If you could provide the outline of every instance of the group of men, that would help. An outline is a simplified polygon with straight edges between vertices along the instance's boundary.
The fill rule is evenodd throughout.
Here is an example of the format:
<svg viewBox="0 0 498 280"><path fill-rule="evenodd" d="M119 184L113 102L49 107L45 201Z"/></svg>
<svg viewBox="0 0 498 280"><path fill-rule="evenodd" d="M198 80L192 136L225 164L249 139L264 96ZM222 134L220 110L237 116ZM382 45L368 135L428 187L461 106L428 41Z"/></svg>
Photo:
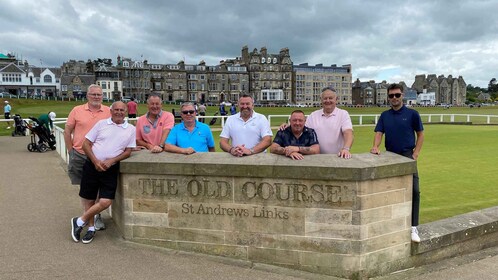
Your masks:
<svg viewBox="0 0 498 280"><path fill-rule="evenodd" d="M88 103L75 107L68 117L64 137L70 157L68 172L73 184L80 184L80 195L84 211L82 216L71 219L71 234L74 241L92 242L96 230L106 227L99 220L100 212L109 207L114 199L119 169L119 161L130 156L132 150L142 148L146 149L153 153L159 153L163 151L188 155L199 152L215 152L214 138L209 126L197 120L197 110L193 103L185 103L181 105L181 123L174 125L174 115L162 110L162 101L159 95L150 95L147 100L148 112L137 119L136 128L129 124L125 118L127 107L123 102L114 102L110 108L102 104L102 89L96 85L91 85L87 93ZM273 134L268 121L265 116L254 111L254 103L252 97L248 95L241 96L238 102L239 112L228 117L220 135L220 149L236 157L249 156L263 152L269 147L271 153L283 155L295 160L302 160L305 155L318 154L335 154L341 158L348 159L352 157L351 150L354 140L352 123L348 112L337 107L337 95L333 87L324 88L321 94L322 108L313 112L307 118L302 110L294 110L289 118L290 125L283 124L272 141ZM370 153L380 155L380 146L384 133L386 150L417 160L423 143L423 128L419 113L403 105L403 87L394 83L388 89L388 95L391 106L390 110L383 112L375 129L374 143ZM420 242L417 231L420 196L418 184L418 174L414 174L413 187L412 230L412 241ZM82 229L88 225L87 233L81 238Z"/></svg>

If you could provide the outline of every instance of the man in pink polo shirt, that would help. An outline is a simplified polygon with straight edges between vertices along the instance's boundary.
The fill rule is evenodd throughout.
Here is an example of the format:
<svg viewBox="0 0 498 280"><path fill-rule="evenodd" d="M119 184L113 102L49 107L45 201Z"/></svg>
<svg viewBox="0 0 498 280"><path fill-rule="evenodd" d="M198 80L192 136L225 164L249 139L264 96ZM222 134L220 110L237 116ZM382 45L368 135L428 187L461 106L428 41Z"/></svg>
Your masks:
<svg viewBox="0 0 498 280"><path fill-rule="evenodd" d="M174 125L174 118L173 114L162 110L162 98L158 95L152 94L147 99L148 112L144 115L138 118L136 125L136 138L137 146L142 146L154 153L162 152L164 147L165 141L171 129Z"/></svg>
<svg viewBox="0 0 498 280"><path fill-rule="evenodd" d="M351 158L350 150L354 140L352 123L348 112L342 109L336 108L337 100L337 95L335 89L331 87L323 88L321 95L322 109L312 112L308 117L305 125L310 128L314 129L317 135L321 154L337 154L339 157L347 159Z"/></svg>
<svg viewBox="0 0 498 280"><path fill-rule="evenodd" d="M93 84L89 86L86 95L88 102L82 105L77 106L73 108L69 115L65 126L64 137L65 144L69 155L68 168L68 175L73 185L80 185L82 174L83 166L87 158L83 150L83 143L85 139L85 136L96 123L100 120L108 118L111 116L109 106L102 105L103 97L102 88L97 85ZM100 215L97 215L95 225L96 223L97 230L105 229L105 225L102 221Z"/></svg>

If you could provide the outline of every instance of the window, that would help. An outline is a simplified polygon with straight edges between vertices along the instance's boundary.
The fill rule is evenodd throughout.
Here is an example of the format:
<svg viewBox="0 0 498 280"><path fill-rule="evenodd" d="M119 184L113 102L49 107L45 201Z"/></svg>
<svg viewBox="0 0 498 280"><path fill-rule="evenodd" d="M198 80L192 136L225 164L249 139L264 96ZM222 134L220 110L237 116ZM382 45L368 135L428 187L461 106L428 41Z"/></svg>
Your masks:
<svg viewBox="0 0 498 280"><path fill-rule="evenodd" d="M102 84L101 82L101 86L103 90L106 90L107 89L107 85L104 81Z"/></svg>
<svg viewBox="0 0 498 280"><path fill-rule="evenodd" d="M196 90L196 83L194 82L189 82L189 88L187 89L192 90Z"/></svg>

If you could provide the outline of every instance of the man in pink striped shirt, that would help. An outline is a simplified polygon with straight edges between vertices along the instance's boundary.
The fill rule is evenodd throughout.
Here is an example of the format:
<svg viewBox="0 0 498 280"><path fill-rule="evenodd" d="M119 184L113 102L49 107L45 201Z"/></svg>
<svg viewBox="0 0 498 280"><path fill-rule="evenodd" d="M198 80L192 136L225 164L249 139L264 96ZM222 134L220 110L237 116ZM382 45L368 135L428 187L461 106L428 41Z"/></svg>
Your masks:
<svg viewBox="0 0 498 280"><path fill-rule="evenodd" d="M79 193L85 210L82 216L71 219L71 234L74 241L79 242L81 233L84 226L89 225L86 235L81 239L83 243L90 243L95 235L95 230L93 217L110 206L115 197L119 172L119 162L129 157L131 153L132 149L136 147L135 139L136 135L135 127L127 122L125 118L127 108L125 103L118 101L111 106L111 118L102 120L96 123L94 127L86 134L83 144L83 150L88 158L83 167L83 174ZM98 195L100 200L96 201Z"/></svg>

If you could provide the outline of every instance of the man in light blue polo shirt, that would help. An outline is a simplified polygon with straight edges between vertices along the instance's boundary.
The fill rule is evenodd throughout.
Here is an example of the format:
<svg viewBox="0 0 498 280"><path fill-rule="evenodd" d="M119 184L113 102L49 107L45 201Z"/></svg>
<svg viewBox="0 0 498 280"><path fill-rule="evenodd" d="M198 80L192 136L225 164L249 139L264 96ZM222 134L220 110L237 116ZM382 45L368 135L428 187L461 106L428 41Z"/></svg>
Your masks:
<svg viewBox="0 0 498 280"><path fill-rule="evenodd" d="M171 130L165 142L164 150L168 152L185 154L188 155L198 152L215 152L215 145L213 136L209 126L196 120L196 111L194 105L191 103L184 103L181 107L181 113L182 123L175 125Z"/></svg>

